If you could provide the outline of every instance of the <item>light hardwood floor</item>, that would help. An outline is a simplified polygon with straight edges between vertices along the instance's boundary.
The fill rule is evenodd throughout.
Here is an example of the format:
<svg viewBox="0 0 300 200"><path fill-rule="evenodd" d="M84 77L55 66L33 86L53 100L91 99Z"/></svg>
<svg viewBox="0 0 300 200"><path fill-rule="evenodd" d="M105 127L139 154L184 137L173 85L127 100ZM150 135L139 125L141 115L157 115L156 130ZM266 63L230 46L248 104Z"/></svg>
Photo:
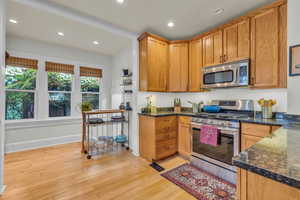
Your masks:
<svg viewBox="0 0 300 200"><path fill-rule="evenodd" d="M155 200L185 200L194 199L193 197L172 183L160 176L158 172L148 166L148 162L125 151L119 152L104 156L95 160L87 160L85 156L80 153L80 143L74 143L41 149L9 154L5 156L5 183L8 188L0 200L64 200L68 199L77 200ZM181 157L174 157L159 163L167 169L170 169L186 162Z"/></svg>

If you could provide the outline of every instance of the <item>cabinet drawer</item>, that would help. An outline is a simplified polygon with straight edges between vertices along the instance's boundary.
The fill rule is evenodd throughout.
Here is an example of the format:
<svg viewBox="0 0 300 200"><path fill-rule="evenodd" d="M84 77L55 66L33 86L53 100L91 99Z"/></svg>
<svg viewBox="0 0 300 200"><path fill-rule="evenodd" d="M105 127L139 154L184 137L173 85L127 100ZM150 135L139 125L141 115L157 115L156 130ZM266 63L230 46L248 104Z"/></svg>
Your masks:
<svg viewBox="0 0 300 200"><path fill-rule="evenodd" d="M246 123L242 123L241 126L241 131L243 135L249 135L259 137L264 137L269 136L272 132L272 126L266 125L262 125Z"/></svg>
<svg viewBox="0 0 300 200"><path fill-rule="evenodd" d="M182 116L183 117L179 117L179 123L181 124L185 124L189 125L191 121L191 118L190 117L186 117Z"/></svg>
<svg viewBox="0 0 300 200"><path fill-rule="evenodd" d="M157 142L156 151L156 159L160 159L171 155L176 153L177 151L177 141L176 139L173 139L169 140L161 142Z"/></svg>
<svg viewBox="0 0 300 200"><path fill-rule="evenodd" d="M175 131L171 131L169 132L161 132L156 134L156 141L164 141L172 139L177 139L177 132Z"/></svg>
<svg viewBox="0 0 300 200"><path fill-rule="evenodd" d="M156 132L159 133L170 132L174 130L177 130L177 118L173 116L169 117L161 117L156 119Z"/></svg>

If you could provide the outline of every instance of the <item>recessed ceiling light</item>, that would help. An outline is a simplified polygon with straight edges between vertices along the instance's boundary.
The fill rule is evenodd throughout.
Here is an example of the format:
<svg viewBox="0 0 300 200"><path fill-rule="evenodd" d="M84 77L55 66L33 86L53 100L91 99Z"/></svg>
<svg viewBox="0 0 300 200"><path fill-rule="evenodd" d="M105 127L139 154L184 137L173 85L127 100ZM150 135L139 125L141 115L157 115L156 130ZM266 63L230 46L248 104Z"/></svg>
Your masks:
<svg viewBox="0 0 300 200"><path fill-rule="evenodd" d="M16 24L18 23L18 21L14 19L9 19L9 22Z"/></svg>
<svg viewBox="0 0 300 200"><path fill-rule="evenodd" d="M61 32L56 33L60 36L64 36L64 34L65 33Z"/></svg>
<svg viewBox="0 0 300 200"><path fill-rule="evenodd" d="M99 42L97 41L93 41L94 46L95 45L99 45Z"/></svg>
<svg viewBox="0 0 300 200"><path fill-rule="evenodd" d="M124 2L124 0L115 0L118 2L116 3L123 4Z"/></svg>
<svg viewBox="0 0 300 200"><path fill-rule="evenodd" d="M175 23L174 25L174 22L170 21L171 22L168 22L167 26L170 27L174 27Z"/></svg>
<svg viewBox="0 0 300 200"><path fill-rule="evenodd" d="M218 15L224 12L224 9L223 8L219 8L215 10L214 9L214 14L217 15Z"/></svg>

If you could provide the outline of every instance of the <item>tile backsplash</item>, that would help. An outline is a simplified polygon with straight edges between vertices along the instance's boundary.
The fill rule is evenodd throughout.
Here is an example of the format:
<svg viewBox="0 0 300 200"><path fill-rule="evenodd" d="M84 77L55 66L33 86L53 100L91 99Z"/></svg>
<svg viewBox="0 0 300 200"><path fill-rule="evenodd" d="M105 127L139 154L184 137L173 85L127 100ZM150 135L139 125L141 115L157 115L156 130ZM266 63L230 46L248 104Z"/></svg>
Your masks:
<svg viewBox="0 0 300 200"><path fill-rule="evenodd" d="M138 95L139 108L146 106L146 97L153 95L153 103L158 107L172 107L174 98L181 98L182 106L187 107L191 106L188 101L196 102L203 101L207 103L212 100L222 100L245 99L250 99L255 101L255 110L260 110L260 107L256 101L262 98L269 99L273 99L277 101L277 103L273 109L276 112L287 112L287 89L276 89L258 90L254 90L246 88L234 88L232 89L221 89L213 90L209 92L199 93L157 93L143 92L139 92Z"/></svg>

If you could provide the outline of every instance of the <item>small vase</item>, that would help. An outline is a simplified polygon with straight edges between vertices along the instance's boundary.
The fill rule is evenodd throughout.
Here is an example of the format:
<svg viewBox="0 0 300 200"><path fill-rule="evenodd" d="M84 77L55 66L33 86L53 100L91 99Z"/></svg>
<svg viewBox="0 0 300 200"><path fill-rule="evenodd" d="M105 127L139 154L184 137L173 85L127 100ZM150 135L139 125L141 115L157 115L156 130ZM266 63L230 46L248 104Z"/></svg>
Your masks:
<svg viewBox="0 0 300 200"><path fill-rule="evenodd" d="M174 112L178 113L181 112L181 106L175 106L174 108Z"/></svg>

